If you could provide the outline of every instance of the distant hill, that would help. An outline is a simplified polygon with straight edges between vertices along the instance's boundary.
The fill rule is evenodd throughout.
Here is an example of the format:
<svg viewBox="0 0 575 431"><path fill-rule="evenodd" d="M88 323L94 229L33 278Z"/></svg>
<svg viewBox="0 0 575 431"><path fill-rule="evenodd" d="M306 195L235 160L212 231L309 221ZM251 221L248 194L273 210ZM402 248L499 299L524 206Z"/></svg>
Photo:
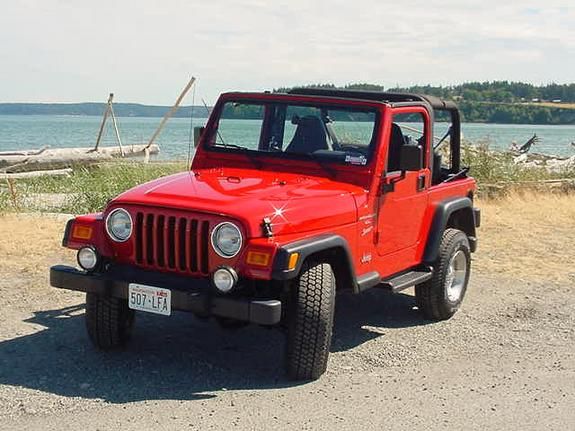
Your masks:
<svg viewBox="0 0 575 431"><path fill-rule="evenodd" d="M106 103L0 103L0 115L63 115L86 116L101 116L105 109ZM162 117L171 108L168 106L162 106L146 105L131 103L114 103L114 110L116 115L120 117ZM174 117L182 117L189 118L193 112L195 117L205 117L209 114L204 106L182 106L175 112Z"/></svg>
<svg viewBox="0 0 575 431"><path fill-rule="evenodd" d="M538 86L527 83L504 81L495 81L491 82L472 82L448 86L417 85L419 86L385 88L381 85L370 83L354 83L339 87L329 83L306 86L312 88L340 88L354 90L407 92L433 95L456 101L461 109L463 120L467 122L475 122L517 124L575 124L575 83L567 84L550 84ZM105 103L46 104L40 103L0 103L0 115L78 115L101 116L105 108ZM118 103L113 106L118 117L161 117L171 108L167 106L158 106L129 103ZM173 116L189 118L192 114L201 118L207 116L206 108L202 106L186 106L180 108ZM285 92L290 88L277 88L273 92Z"/></svg>

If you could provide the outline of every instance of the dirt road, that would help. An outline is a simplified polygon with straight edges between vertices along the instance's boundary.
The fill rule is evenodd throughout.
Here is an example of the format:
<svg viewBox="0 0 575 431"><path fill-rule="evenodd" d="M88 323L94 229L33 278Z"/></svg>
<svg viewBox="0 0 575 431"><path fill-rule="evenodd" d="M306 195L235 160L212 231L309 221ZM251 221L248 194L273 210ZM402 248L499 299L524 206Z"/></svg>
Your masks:
<svg viewBox="0 0 575 431"><path fill-rule="evenodd" d="M127 351L106 354L95 351L88 342L83 324L83 295L48 288L46 266L64 260L73 261L73 255L59 248L57 243L61 221L26 219L7 228L0 218L4 239L0 241L0 251L4 258L0 264L0 429L112 430L163 429L350 429L445 429L566 430L575 428L575 311L574 279L567 269L558 282L526 281L522 274L489 276L476 270L463 309L449 322L429 323L421 319L410 294L392 296L384 291L373 290L361 296L343 295L338 298L335 335L328 373L317 382L299 385L286 380L282 371L283 337L278 331L255 327L229 332L183 313L167 318L138 314L136 333ZM14 239L28 232L27 241Z"/></svg>

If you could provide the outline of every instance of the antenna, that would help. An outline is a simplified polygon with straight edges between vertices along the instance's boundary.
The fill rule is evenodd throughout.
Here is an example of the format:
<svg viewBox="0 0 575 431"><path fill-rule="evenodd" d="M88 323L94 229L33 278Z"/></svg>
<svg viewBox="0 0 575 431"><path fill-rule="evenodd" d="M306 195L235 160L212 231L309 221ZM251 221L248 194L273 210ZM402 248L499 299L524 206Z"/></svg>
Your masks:
<svg viewBox="0 0 575 431"><path fill-rule="evenodd" d="M197 85L193 87L192 98L192 103L190 117L190 127L188 145L188 150L187 161L188 169L190 168L191 162L191 150L194 131L194 121L195 101L196 89Z"/></svg>
<svg viewBox="0 0 575 431"><path fill-rule="evenodd" d="M224 146L227 147L227 145L222 136L219 130L219 126L216 130L217 134L221 141ZM210 115L210 111L208 106L205 100L202 97L202 102L208 114L209 115Z"/></svg>

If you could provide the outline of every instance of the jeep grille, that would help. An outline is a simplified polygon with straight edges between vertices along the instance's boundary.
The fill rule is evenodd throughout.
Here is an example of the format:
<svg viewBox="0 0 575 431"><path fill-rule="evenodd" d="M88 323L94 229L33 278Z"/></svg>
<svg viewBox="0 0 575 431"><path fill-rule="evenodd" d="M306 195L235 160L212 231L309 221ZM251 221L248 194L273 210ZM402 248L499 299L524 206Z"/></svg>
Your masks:
<svg viewBox="0 0 575 431"><path fill-rule="evenodd" d="M153 214L151 213L137 212L135 220L135 259L137 264L144 267L196 274L198 273L207 274L209 270L208 261L208 256L210 221L193 218Z"/></svg>

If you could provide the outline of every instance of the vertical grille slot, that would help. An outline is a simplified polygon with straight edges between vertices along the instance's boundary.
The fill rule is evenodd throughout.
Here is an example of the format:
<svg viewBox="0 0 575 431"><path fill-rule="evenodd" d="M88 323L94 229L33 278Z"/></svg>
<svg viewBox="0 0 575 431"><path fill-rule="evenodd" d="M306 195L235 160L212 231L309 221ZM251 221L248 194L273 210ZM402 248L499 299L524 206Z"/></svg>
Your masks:
<svg viewBox="0 0 575 431"><path fill-rule="evenodd" d="M136 242L135 246L136 252L136 262L140 264L143 262L143 219L144 217L142 213L137 213L136 218L136 227L135 225L136 233Z"/></svg>
<svg viewBox="0 0 575 431"><path fill-rule="evenodd" d="M176 238L175 234L176 218L172 216L168 218L167 229L166 241L165 248L167 252L167 263L169 268L175 269L175 256L177 249Z"/></svg>
<svg viewBox="0 0 575 431"><path fill-rule="evenodd" d="M177 248L178 256L177 260L181 271L185 271L187 269L186 260L186 238L187 220L184 218L180 218L179 220L177 236Z"/></svg>
<svg viewBox="0 0 575 431"><path fill-rule="evenodd" d="M209 269L208 259L209 243L209 221L202 221L201 240L201 246L200 250L201 264L201 272L208 273Z"/></svg>
<svg viewBox="0 0 575 431"><path fill-rule="evenodd" d="M198 221L194 219L191 223L191 227L190 232L188 236L189 241L187 249L188 251L188 257L189 267L192 272L198 272L197 255L197 243L198 225Z"/></svg>
<svg viewBox="0 0 575 431"><path fill-rule="evenodd" d="M145 226L144 230L145 232L144 241L146 253L145 254L148 265L153 265L154 261L154 249L153 240L154 234L153 236L155 220L153 214L148 214L145 218Z"/></svg>
<svg viewBox="0 0 575 431"><path fill-rule="evenodd" d="M161 215L157 217L157 224L155 228L155 242L154 246L156 253L156 264L161 267L165 266L164 241L165 231L164 233L164 228L165 216Z"/></svg>

